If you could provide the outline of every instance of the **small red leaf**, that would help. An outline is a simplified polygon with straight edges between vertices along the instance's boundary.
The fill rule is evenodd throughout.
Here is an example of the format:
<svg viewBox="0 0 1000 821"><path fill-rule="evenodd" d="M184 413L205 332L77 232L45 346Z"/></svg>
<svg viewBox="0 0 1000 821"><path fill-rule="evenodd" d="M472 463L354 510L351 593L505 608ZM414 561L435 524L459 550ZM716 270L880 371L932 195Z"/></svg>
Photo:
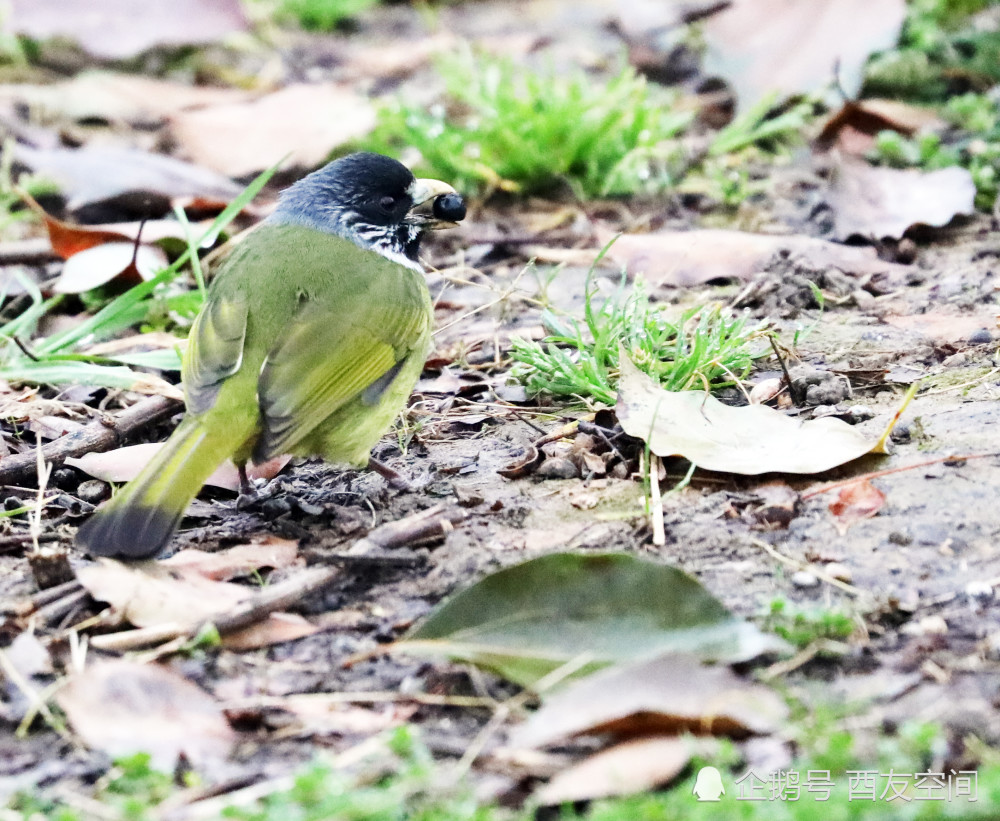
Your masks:
<svg viewBox="0 0 1000 821"><path fill-rule="evenodd" d="M882 508L886 501L885 495L867 480L860 480L842 488L834 501L830 503L829 510L838 521L838 527L844 532L852 525L862 519L874 517Z"/></svg>

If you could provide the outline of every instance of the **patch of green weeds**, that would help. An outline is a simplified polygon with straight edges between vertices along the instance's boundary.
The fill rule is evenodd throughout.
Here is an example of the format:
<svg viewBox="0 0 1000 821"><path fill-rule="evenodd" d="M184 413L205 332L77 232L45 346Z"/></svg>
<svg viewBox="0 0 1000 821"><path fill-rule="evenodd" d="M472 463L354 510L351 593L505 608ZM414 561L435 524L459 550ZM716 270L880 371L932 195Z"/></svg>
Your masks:
<svg viewBox="0 0 1000 821"><path fill-rule="evenodd" d="M1000 32L979 29L969 24L971 16L989 6L991 0L910 0L899 47L884 53L871 61L866 71L865 96L898 96L915 101L936 102L961 87L985 90L1000 80Z"/></svg>
<svg viewBox="0 0 1000 821"><path fill-rule="evenodd" d="M357 16L376 4L379 0L282 0L280 14L294 18L305 30L322 31L331 31L344 21Z"/></svg>
<svg viewBox="0 0 1000 821"><path fill-rule="evenodd" d="M947 751L946 737L938 725L910 721L866 746L856 740L841 717L822 707L801 710L790 731L802 755L777 774L760 773L765 785L756 787L757 800L747 800L747 786L738 782L748 772L735 745L722 739L714 756L693 761L684 778L667 790L596 802L580 808L566 807L552 817L567 821L716 821L721 818L748 821L872 821L889 818L901 821L940 821L947 818L983 821L996 818L1000 807L1000 766L994 763L981 764L975 776L973 802L968 795L954 795L950 800L914 800L916 774L942 769ZM220 817L237 821L326 821L330 818L357 821L525 821L538 817L532 805L516 810L478 802L465 779L456 779L451 765L435 762L410 726L398 729L361 776L345 774L320 761L302 769L290 789L278 790L249 806L229 806ZM117 763L111 773L99 782L91 799L105 810L99 817L138 821L158 817L156 808L174 789L169 776L150 769L148 757L137 756ZM40 795L15 797L5 817L36 821L82 821L93 816ZM880 791L891 773L906 786L909 800L863 799L857 787L858 773L873 773ZM693 792L702 766L718 768L726 792L717 801L699 802ZM958 784L958 776L970 776L971 771L942 773L942 783ZM829 795L807 787L829 782Z"/></svg>
<svg viewBox="0 0 1000 821"><path fill-rule="evenodd" d="M263 15L271 18L280 23L291 23L309 31L328 32L334 31L347 21L358 16L378 3L378 0L255 0L256 5L263 10Z"/></svg>
<svg viewBox="0 0 1000 821"><path fill-rule="evenodd" d="M895 167L914 167L931 170L958 165L969 170L977 188L976 207L989 211L1000 193L1000 106L993 89L1000 80L1000 31L974 26L969 18L990 6L989 0L911 0L900 46L875 58L868 66L864 91L865 96L888 96L936 106L951 128L943 133L920 134L910 138L893 131L879 133L870 159Z"/></svg>
<svg viewBox="0 0 1000 821"><path fill-rule="evenodd" d="M778 635L796 647L803 648L817 641L826 639L843 640L849 637L854 631L856 626L854 618L848 613L838 609L819 607L800 608L782 599L773 599L763 620L762 628Z"/></svg>
<svg viewBox="0 0 1000 821"><path fill-rule="evenodd" d="M583 319L558 315L550 309L543 310L542 320L549 334L542 342L512 338L512 376L522 382L530 394L543 394L614 404L617 387L620 344L635 364L668 391L730 386L747 374L754 359L764 354L764 324L749 325L745 316L731 316L718 307L697 307L684 310L679 317L671 319L665 306L651 303L640 280L629 286L624 273L617 291L599 304L594 272L610 245L597 257L586 278Z"/></svg>
<svg viewBox="0 0 1000 821"><path fill-rule="evenodd" d="M951 128L943 134L922 134L909 138L891 130L878 135L871 159L896 167L916 167L928 170L957 166L969 169L977 189L976 207L989 212L1000 193L1000 106L993 89L1000 80L1000 31L977 28L970 23L970 16L988 7L988 0L915 0L910 3L900 47L876 57L868 67L864 94L870 96L887 96L936 105Z"/></svg>
<svg viewBox="0 0 1000 821"><path fill-rule="evenodd" d="M513 61L465 52L440 59L437 66L447 88L443 103L427 108L397 102L382 110L377 128L364 147L394 154L412 146L421 155L417 170L443 178L465 192L502 189L534 194L568 184L579 196L589 198L663 189L673 184L682 153L674 139L691 123L692 114L673 110L674 94L649 85L629 68L604 83L583 72L532 71Z"/></svg>
<svg viewBox="0 0 1000 821"><path fill-rule="evenodd" d="M715 157L732 153L757 144L768 144L773 149L783 144L803 141L804 128L815 118L815 105L811 100L806 99L791 103L778 113L774 113L779 98L776 93L764 98L750 109L736 117L715 135L709 149L709 155Z"/></svg>
<svg viewBox="0 0 1000 821"><path fill-rule="evenodd" d="M141 753L117 760L112 768L98 783L94 798L108 813L100 817L121 819L125 821L141 821L151 817L150 811L176 790L172 776L152 768L149 754ZM40 795L21 793L8 804L9 809L20 814L25 821L39 819L47 821L87 821L88 816L81 811Z"/></svg>
<svg viewBox="0 0 1000 821"><path fill-rule="evenodd" d="M175 351L160 351L112 357L95 357L79 352L83 347L114 336L124 330L145 324L152 329L167 323L159 317L167 317L178 326L189 325L190 319L200 306L201 291L170 292L165 289L178 278L201 241L222 231L256 195L276 170L276 166L260 174L215 220L198 242L192 244L169 266L152 278L133 287L104 304L83 322L66 331L45 338L31 340L39 319L64 301L62 294L45 300L36 285L25 279L23 283L31 299L31 305L17 316L0 327L0 377L10 381L49 385L62 384L86 384L112 388L133 389L145 381L144 375L132 367L177 368L179 358ZM90 295L91 308L98 308L103 299L100 295ZM15 338L29 344L31 351L29 357L16 342Z"/></svg>

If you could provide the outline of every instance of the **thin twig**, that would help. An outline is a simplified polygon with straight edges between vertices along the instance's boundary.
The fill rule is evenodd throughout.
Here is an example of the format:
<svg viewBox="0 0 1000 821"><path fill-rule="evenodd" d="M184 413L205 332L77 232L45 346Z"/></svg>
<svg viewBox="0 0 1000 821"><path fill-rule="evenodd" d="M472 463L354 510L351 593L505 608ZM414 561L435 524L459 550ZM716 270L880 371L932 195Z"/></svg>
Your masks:
<svg viewBox="0 0 1000 821"><path fill-rule="evenodd" d="M226 635L249 627L267 618L270 614L293 606L326 588L342 576L342 567L322 568L307 568L304 572L254 593L231 610L194 625L170 624L91 637L91 645L96 648L121 652L166 641L171 643L167 648L159 648L156 655L175 651L207 629L213 628L221 635ZM388 549L423 543L446 534L458 523L470 515L464 510L438 505L395 522L384 524L353 544L347 552L351 555L362 557Z"/></svg>
<svg viewBox="0 0 1000 821"><path fill-rule="evenodd" d="M779 561L800 571L805 571L825 582L855 597L862 597L866 592L852 585L842 581L828 574L811 564L781 553L768 543L758 539L750 539L751 543L760 548Z"/></svg>
<svg viewBox="0 0 1000 821"><path fill-rule="evenodd" d="M769 334L768 339L784 375L788 388L790 397L795 405L800 405L800 399L797 395L797 392L793 386L792 379L788 370L785 362L780 352L773 334Z"/></svg>
<svg viewBox="0 0 1000 821"><path fill-rule="evenodd" d="M886 469L865 474L848 479L832 482L817 488L803 492L800 497L803 501L825 493L858 483L898 473L942 463L961 462L983 458L996 457L1000 456L1000 451L981 454L959 455L946 456L924 461L909 465Z"/></svg>
<svg viewBox="0 0 1000 821"><path fill-rule="evenodd" d="M27 358L35 362L40 362L39 358L18 335L14 335L9 337Z"/></svg>
<svg viewBox="0 0 1000 821"><path fill-rule="evenodd" d="M649 464L651 517L652 535L653 546L661 547L665 546L665 535L663 509L663 504L658 476L661 463L659 457L654 454L650 457Z"/></svg>

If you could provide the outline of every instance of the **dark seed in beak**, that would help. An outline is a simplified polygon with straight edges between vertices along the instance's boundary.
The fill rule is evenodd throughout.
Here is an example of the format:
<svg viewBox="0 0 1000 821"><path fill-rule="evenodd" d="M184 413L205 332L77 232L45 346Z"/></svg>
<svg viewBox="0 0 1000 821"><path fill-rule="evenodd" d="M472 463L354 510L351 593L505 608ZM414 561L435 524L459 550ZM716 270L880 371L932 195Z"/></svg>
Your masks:
<svg viewBox="0 0 1000 821"><path fill-rule="evenodd" d="M466 215L466 205L461 195L454 193L448 193L434 198L432 209L433 216L437 219L448 222L457 222L462 220Z"/></svg>

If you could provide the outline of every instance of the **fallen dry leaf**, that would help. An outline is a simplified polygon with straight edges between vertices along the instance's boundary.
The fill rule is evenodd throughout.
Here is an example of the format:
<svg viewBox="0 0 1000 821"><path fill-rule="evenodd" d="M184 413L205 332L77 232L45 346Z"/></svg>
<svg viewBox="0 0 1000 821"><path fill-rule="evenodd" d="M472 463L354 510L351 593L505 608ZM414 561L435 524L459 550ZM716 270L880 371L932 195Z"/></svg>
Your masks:
<svg viewBox="0 0 1000 821"><path fill-rule="evenodd" d="M615 745L590 756L558 773L533 795L539 804L548 806L607 797L627 795L656 789L672 782L684 771L694 754L707 755L710 751L703 739L654 737L637 739Z"/></svg>
<svg viewBox="0 0 1000 821"><path fill-rule="evenodd" d="M10 101L28 107L33 122L57 118L75 121L102 120L110 122L149 124L161 120L179 111L247 99L251 93L237 89L181 83L145 76L100 70L85 70L65 81L42 85L10 84L0 87L0 101Z"/></svg>
<svg viewBox="0 0 1000 821"><path fill-rule="evenodd" d="M12 0L6 22L11 31L39 40L62 36L75 41L86 51L96 57L114 59L132 57L155 46L172 46L213 42L229 34L249 29L249 21L239 0L144 0L139 14L133 0L103 0L98 4L67 2L63 0Z"/></svg>
<svg viewBox="0 0 1000 821"><path fill-rule="evenodd" d="M906 14L905 0L734 0L728 6L702 23L707 49L704 62L706 73L723 77L735 91L741 108L749 108L773 91L786 95L818 90L830 84L836 75L840 89L850 97L856 96L863 80L863 67L871 53L896 45Z"/></svg>
<svg viewBox="0 0 1000 821"><path fill-rule="evenodd" d="M252 594L252 590L245 586L207 579L196 574L186 575L155 562L148 562L128 564L108 559L98 559L95 564L77 568L78 579L95 599L110 604L114 610L136 627L146 627L170 625L189 627L197 625L231 609Z"/></svg>
<svg viewBox="0 0 1000 821"><path fill-rule="evenodd" d="M299 722L298 734L314 736L339 735L358 735L371 736L396 726L412 717L419 708L417 704L392 703L373 708L356 706L339 700L336 693L318 693L294 694L278 698L265 698L265 704L269 709L277 708L287 712ZM238 702L235 710L241 710ZM254 699L250 698L251 710Z"/></svg>
<svg viewBox="0 0 1000 821"><path fill-rule="evenodd" d="M104 227L84 226L73 225L51 216L26 192L21 191L20 195L31 209L45 224L54 253L65 260L86 250L110 243L127 243L130 247L134 245L134 240L118 230Z"/></svg>
<svg viewBox="0 0 1000 821"><path fill-rule="evenodd" d="M255 100L176 113L170 120L173 131L182 151L195 162L233 177L245 176L269 167L287 155L293 165L313 167L325 160L335 148L350 140L365 136L375 125L375 111L371 102L345 86L327 83L291 85Z"/></svg>
<svg viewBox="0 0 1000 821"><path fill-rule="evenodd" d="M65 463L103 481L121 483L134 479L161 447L163 443L145 443L103 452L91 452L79 457L68 457ZM239 478L237 469L231 461L227 460L206 480L205 484L234 492L239 491ZM259 465L248 465L247 474L252 479L272 480L287 465L291 457L282 455Z"/></svg>
<svg viewBox="0 0 1000 821"><path fill-rule="evenodd" d="M693 655L669 654L633 664L619 665L575 681L545 698L542 707L511 734L511 745L542 748L584 734L607 734L626 738L686 733L735 737L771 733L780 728L787 714L787 707L782 699L768 688L739 677L726 665L705 666Z"/></svg>
<svg viewBox="0 0 1000 821"><path fill-rule="evenodd" d="M267 618L242 629L227 633L221 637L221 645L228 649L237 651L263 648L309 636L318 632L319 628L300 615L292 613L278 612L269 614Z"/></svg>
<svg viewBox="0 0 1000 821"><path fill-rule="evenodd" d="M730 407L702 391L671 392L662 389L648 376L637 369L622 350L620 357L621 378L616 409L619 422L627 434L647 441L654 454L662 457L681 456L703 469L750 475L773 472L803 474L819 473L866 455L877 443L877 437L868 437L853 426L831 416L802 422L764 405Z"/></svg>
<svg viewBox="0 0 1000 821"><path fill-rule="evenodd" d="M143 244L111 242L92 247L74 254L65 262L58 278L52 286L53 293L78 294L91 290L114 280L118 280L125 285L131 285L151 278L168 265L167 255L160 247Z"/></svg>
<svg viewBox="0 0 1000 821"><path fill-rule="evenodd" d="M95 565L78 568L77 577L95 599L106 602L134 627L174 628L179 634L233 609L254 594L254 588L219 580L246 574L265 567L287 568L297 560L297 544L271 536L263 542L233 547L215 554L194 550L183 550L166 560L130 564L100 558ZM231 649L253 649L293 640L315 633L319 629L307 620L295 614L276 612L247 627L222 636L222 645Z"/></svg>
<svg viewBox="0 0 1000 821"><path fill-rule="evenodd" d="M157 216L170 211L171 201L187 198L202 198L215 201L229 202L241 193L242 188L227 178L213 171L175 158L128 148L104 146L91 146L75 149L51 148L42 149L19 144L15 148L16 157L34 171L54 181L67 200L67 209L74 210L84 205L135 193L149 202L145 207L151 215Z"/></svg>
<svg viewBox="0 0 1000 821"><path fill-rule="evenodd" d="M85 427L81 422L61 416L51 415L44 415L35 418L28 422L27 427L40 437L48 439L54 439L70 433L74 433Z"/></svg>
<svg viewBox="0 0 1000 821"><path fill-rule="evenodd" d="M783 383L782 379L775 377L764 379L754 384L750 392L749 397L750 404L763 404L773 399L779 394L783 387Z"/></svg>
<svg viewBox="0 0 1000 821"><path fill-rule="evenodd" d="M97 662L70 677L68 684L57 692L56 700L75 731L88 746L103 751L113 758L148 752L153 767L162 771L173 771L181 754L196 765L225 759L238 739L214 699L194 684L166 667L154 664L146 665L123 660Z"/></svg>
<svg viewBox="0 0 1000 821"><path fill-rule="evenodd" d="M884 507L886 500L885 494L867 480L860 480L843 487L838 493L836 499L829 504L829 511L835 517L837 526L841 533L846 533L850 526L863 519L874 517Z"/></svg>
<svg viewBox="0 0 1000 821"><path fill-rule="evenodd" d="M843 240L856 236L877 240L885 238L900 239L908 229L916 225L945 226L957 215L974 213L976 186L969 171L959 167L950 167L927 172L916 169L896 169L872 166L856 160L843 159L835 165L829 191L829 203L833 211L835 236Z"/></svg>
<svg viewBox="0 0 1000 821"><path fill-rule="evenodd" d="M158 563L186 575L196 574L212 580L227 580L237 576L242 576L264 567L278 569L290 567L296 561L298 554L298 542L273 536L268 536L262 541L236 546L217 552L211 553L194 549L185 549Z"/></svg>
<svg viewBox="0 0 1000 821"><path fill-rule="evenodd" d="M875 138L880 131L891 130L909 136L919 132L943 127L945 123L934 109L912 105L902 101L887 99L867 99L854 101L849 100L827 120L815 141L818 148L825 149L834 147L843 154L861 157L874 147Z"/></svg>
<svg viewBox="0 0 1000 821"><path fill-rule="evenodd" d="M651 286L662 285L688 287L716 279L732 279L749 280L781 255L812 270L835 268L848 274L862 275L905 272L906 267L880 260L875 249L849 246L800 235L766 235L719 229L702 229L690 231L661 231L645 234L629 234L620 236L611 247L606 257L610 263L623 267L632 275L642 275Z"/></svg>

